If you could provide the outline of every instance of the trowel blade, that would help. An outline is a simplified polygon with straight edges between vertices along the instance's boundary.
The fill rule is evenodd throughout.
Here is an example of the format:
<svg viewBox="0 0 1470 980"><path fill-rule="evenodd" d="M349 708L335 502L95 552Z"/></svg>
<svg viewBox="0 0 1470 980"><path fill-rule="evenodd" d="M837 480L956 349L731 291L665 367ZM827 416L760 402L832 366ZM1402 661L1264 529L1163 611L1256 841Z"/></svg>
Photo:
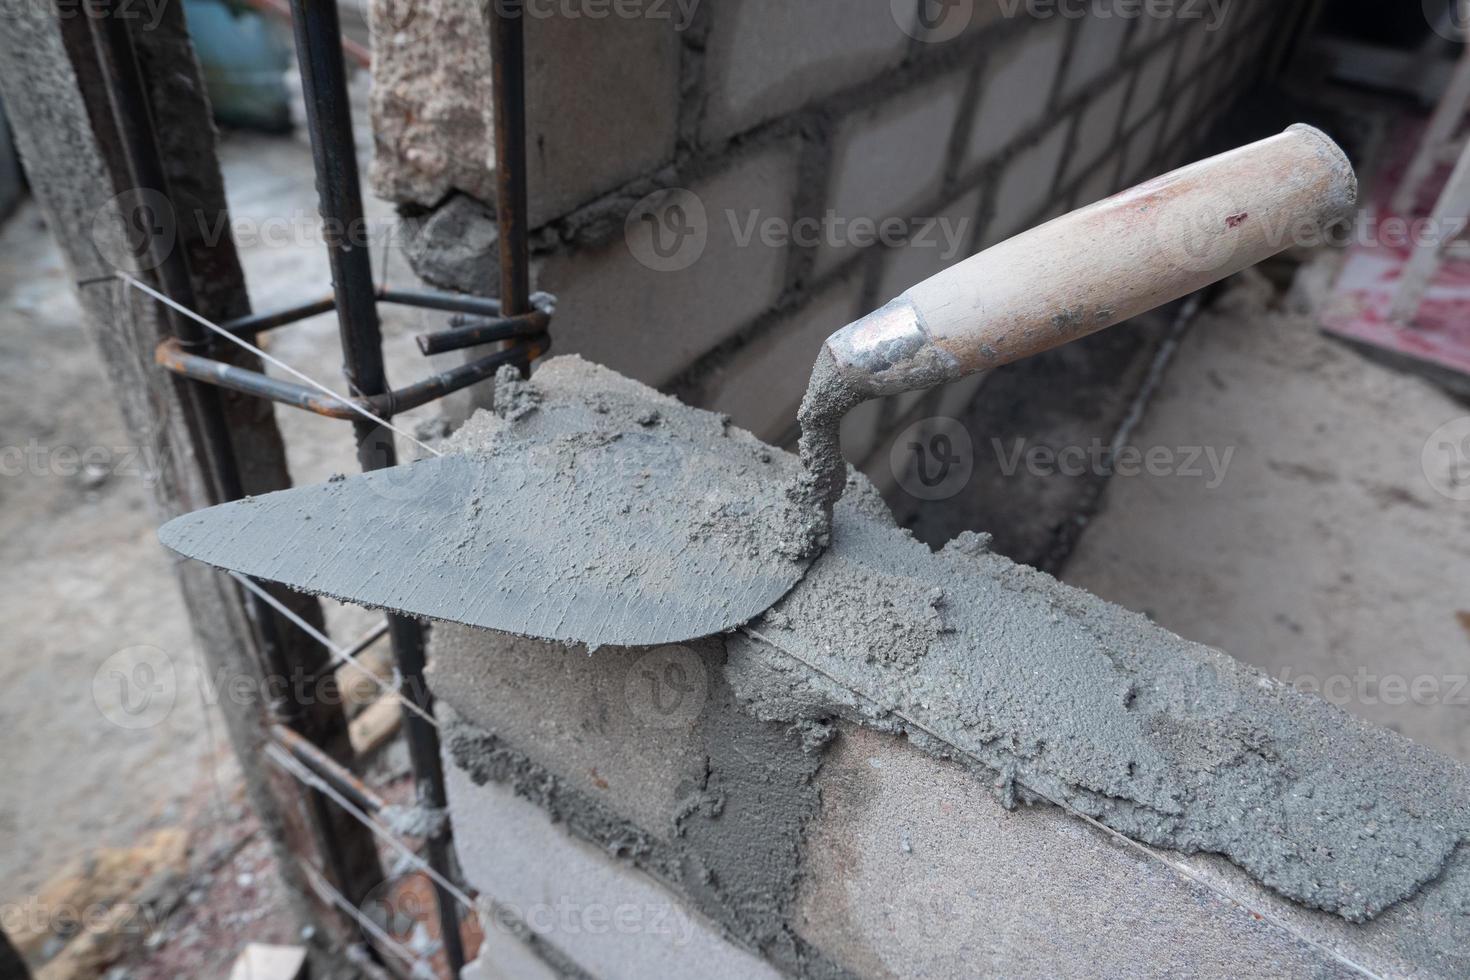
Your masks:
<svg viewBox="0 0 1470 980"><path fill-rule="evenodd" d="M540 638L594 645L649 645L687 640L732 629L762 613L798 582L808 564L782 555L773 544L786 501L781 476L769 463L737 464L652 435L628 433L612 436L586 434L504 444L482 453L445 456L219 505L176 518L159 529L162 542L181 554L219 567L360 605Z"/></svg>

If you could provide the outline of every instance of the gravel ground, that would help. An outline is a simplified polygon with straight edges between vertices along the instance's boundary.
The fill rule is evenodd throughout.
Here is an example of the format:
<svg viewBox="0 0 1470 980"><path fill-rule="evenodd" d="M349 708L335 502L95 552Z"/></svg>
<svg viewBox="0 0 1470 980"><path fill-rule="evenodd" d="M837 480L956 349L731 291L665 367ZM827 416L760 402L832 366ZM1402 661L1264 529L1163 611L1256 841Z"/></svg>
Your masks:
<svg viewBox="0 0 1470 980"><path fill-rule="evenodd" d="M0 493L0 621L8 625L0 651L0 723L9 739L0 771L8 787L0 802L0 903L29 894L69 858L97 846L127 844L148 828L179 822L190 799L217 779L230 786L236 777L218 712L204 708L199 661L165 552L157 543L145 468L133 454L93 347L85 333L69 274L32 201L0 228ZM314 231L315 199L309 150L296 140L232 134L221 144L233 219L256 309L273 308L320 294L330 287L325 254ZM295 480L309 483L355 467L348 424L278 408ZM328 315L271 335L271 352L329 384L341 381L335 320ZM443 315L386 307L383 326L391 380L400 384L431 370L412 343L412 333L443 323ZM374 621L370 613L333 604L327 614L335 637L353 639ZM392 282L415 282L395 253L388 266ZM386 223L390 209L370 199L369 219Z"/></svg>

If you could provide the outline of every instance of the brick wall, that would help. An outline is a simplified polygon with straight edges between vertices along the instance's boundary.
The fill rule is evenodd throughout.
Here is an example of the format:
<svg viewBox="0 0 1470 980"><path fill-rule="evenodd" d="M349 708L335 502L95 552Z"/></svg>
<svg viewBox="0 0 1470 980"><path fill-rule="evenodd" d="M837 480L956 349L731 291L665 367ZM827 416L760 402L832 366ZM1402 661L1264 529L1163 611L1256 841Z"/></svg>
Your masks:
<svg viewBox="0 0 1470 980"><path fill-rule="evenodd" d="M1186 162L1209 126L1256 77L1270 43L1300 4L1257 0L1149 6L1175 16L1125 16L1144 4L962 0L921 21L919 0L694 0L626 0L624 5L543 1L527 17L530 182L537 287L559 296L553 349L579 353L701 405L717 407L764 438L789 444L811 360L824 335L948 264L1041 221ZM374 189L414 213L420 234L410 251L420 275L438 285L478 293L495 291L486 36L473 0L429 0L405 30L377 32ZM848 456L885 485L885 436L944 404L965 403L984 386L972 380L960 388L864 408L847 427ZM374 0L376 20L389 24L402 0Z"/></svg>
<svg viewBox="0 0 1470 980"><path fill-rule="evenodd" d="M1373 976L1454 977L1470 969L1462 912L1470 907L1470 853L1422 871L1433 883L1366 924L1291 903L1218 856L1167 851L1151 857L1104 830L1165 784L1173 796L1131 832L1145 838L1214 779L1235 795L1257 792L1239 774L1263 759L1281 768L1279 789L1251 801L1259 816L1233 812L1226 800L1198 816L1202 843L1221 825L1230 839L1262 833L1302 861L1348 849L1400 847L1395 786L1415 786L1413 808L1436 814L1447 799L1470 799L1470 772L1129 613L1112 617L1105 603L989 554L974 535L935 555L894 528L871 488L855 480L839 508L847 541L884 537L890 545L866 560L838 541L796 591L823 580L870 594L875 612L861 629L829 612L834 603L794 599L732 634L648 649L570 647L443 623L432 629L429 680L439 704L450 807L464 879L478 891L487 944L467 977L728 978L1195 977L1350 976L1349 959ZM533 381L541 423L563 431L619 432L656 407L668 434L707 431L705 421L647 388L573 358L555 359ZM921 641L902 610L917 575L954 562L962 585L941 590L954 643ZM1291 802L1323 773L1355 792L1345 835L1314 836L1333 819L1286 818ZM536 427L536 413L515 422L487 418L455 435L458 448L473 449L500 425ZM869 670L889 628L904 633L912 659ZM1021 740L1014 721L1029 714L1056 719L1055 727ZM1055 755L1088 760L1083 784L1061 779ZM1167 744L1175 732L1191 733L1191 749L1176 759ZM1389 863L1423 865L1425 854L1394 851ZM1358 840L1350 830L1371 817L1384 825ZM1095 816L1093 822L1031 794L1032 790ZM1084 677L1080 684L1026 678Z"/></svg>

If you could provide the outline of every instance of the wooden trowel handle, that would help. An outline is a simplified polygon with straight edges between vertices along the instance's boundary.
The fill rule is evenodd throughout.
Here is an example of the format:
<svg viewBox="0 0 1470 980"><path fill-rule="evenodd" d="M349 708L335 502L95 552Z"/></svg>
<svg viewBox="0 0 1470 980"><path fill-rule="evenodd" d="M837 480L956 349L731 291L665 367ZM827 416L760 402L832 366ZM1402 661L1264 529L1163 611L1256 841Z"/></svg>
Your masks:
<svg viewBox="0 0 1470 980"><path fill-rule="evenodd" d="M1349 215L1356 202L1357 182L1346 155L1330 138L1315 128L1296 124L1280 135L1194 164L1057 219L998 244L917 285L882 308L834 333L825 344L842 382L863 399L926 387L1003 365L1088 335L1220 280L1297 243L1320 241L1323 228Z"/></svg>

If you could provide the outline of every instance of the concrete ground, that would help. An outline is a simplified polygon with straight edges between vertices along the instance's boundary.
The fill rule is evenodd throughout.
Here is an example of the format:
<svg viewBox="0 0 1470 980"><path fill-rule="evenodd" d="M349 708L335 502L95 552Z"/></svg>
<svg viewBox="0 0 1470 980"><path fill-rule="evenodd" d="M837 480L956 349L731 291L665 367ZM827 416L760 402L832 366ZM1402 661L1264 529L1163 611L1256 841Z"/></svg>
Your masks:
<svg viewBox="0 0 1470 980"><path fill-rule="evenodd" d="M1306 270L1290 300L1282 300L1260 276L1246 275L1190 329L1130 442L1144 453L1160 451L1158 472L1112 478L1100 513L1083 536L1063 576L1068 582L1148 615L1187 638L1219 647L1270 675L1470 763L1470 503L1450 488L1450 466L1470 464L1470 444L1447 439L1442 426L1459 419L1458 440L1470 432L1470 408L1417 378L1383 367L1321 334L1305 308L1332 275L1330 256ZM1204 453L1195 476L1183 463L1196 446L1226 464L1214 469Z"/></svg>

